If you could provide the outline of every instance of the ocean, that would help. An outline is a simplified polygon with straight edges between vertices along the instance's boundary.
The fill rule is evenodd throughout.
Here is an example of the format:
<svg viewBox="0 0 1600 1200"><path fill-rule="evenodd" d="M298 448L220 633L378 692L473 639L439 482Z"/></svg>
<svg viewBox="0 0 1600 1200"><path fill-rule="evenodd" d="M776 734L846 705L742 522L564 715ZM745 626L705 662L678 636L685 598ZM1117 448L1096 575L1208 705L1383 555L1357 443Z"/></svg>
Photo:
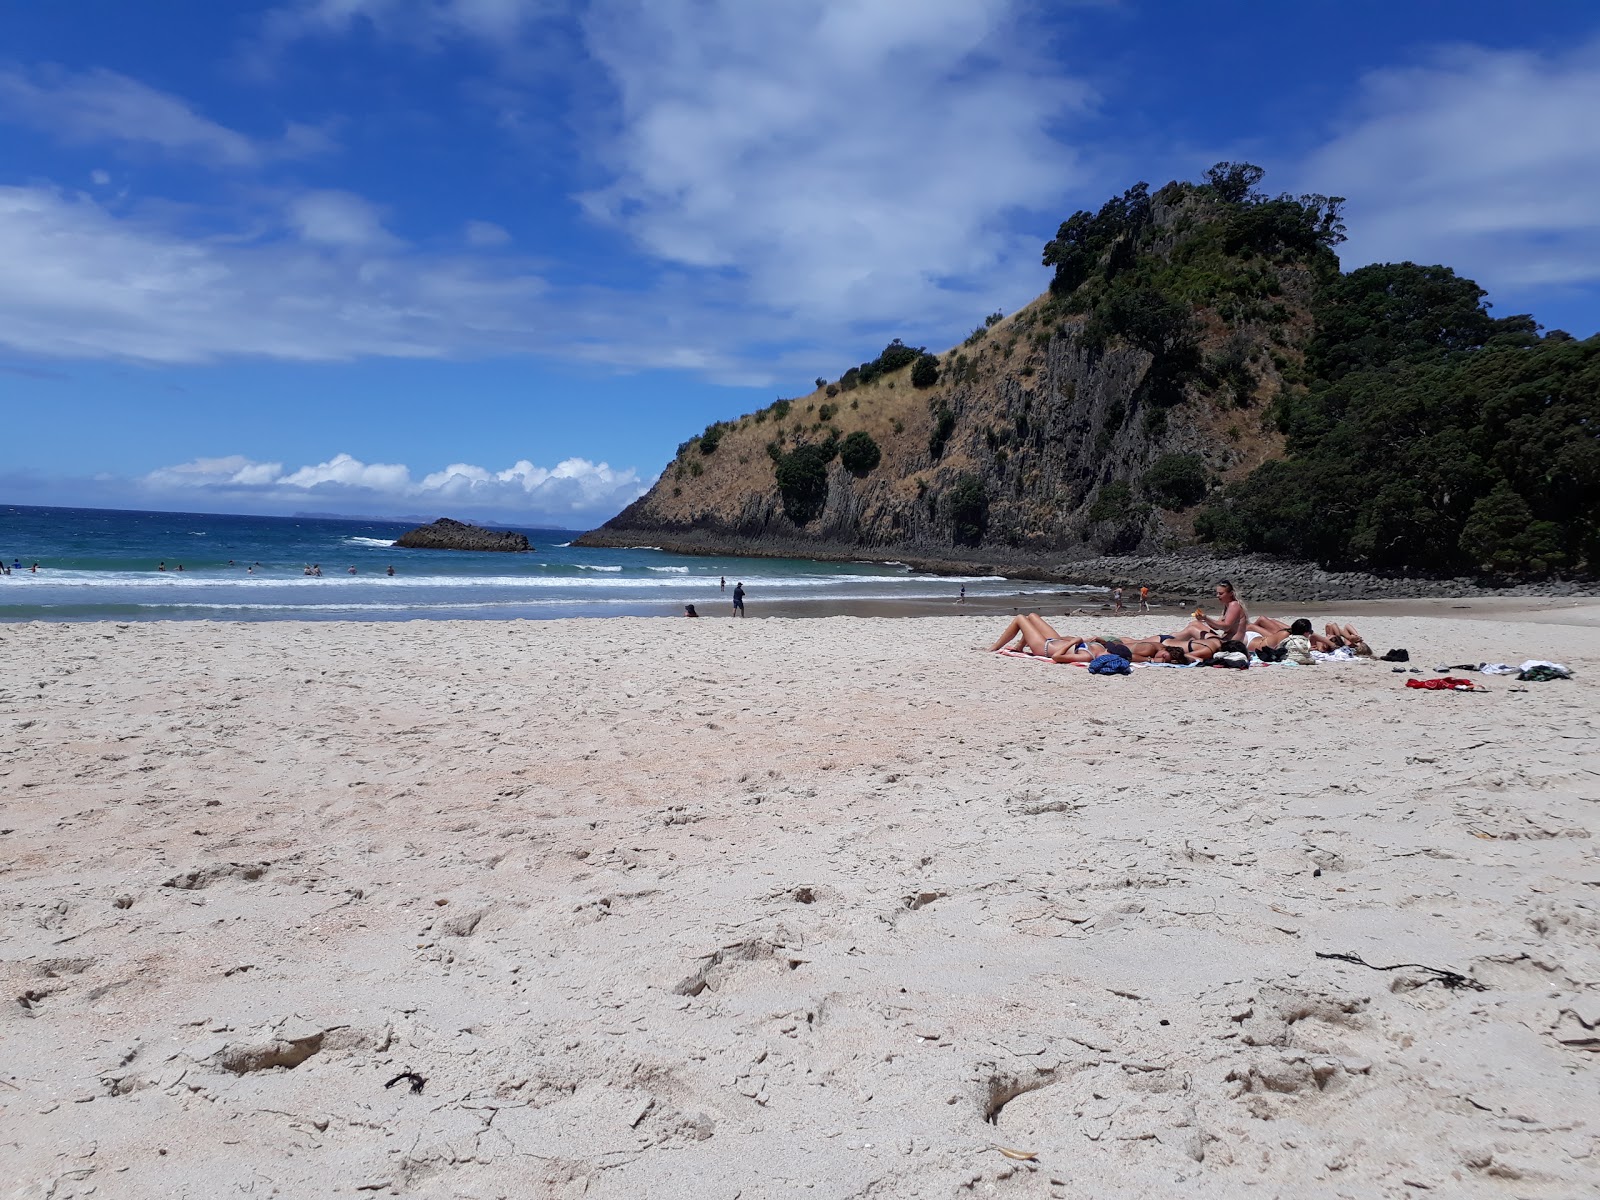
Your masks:
<svg viewBox="0 0 1600 1200"><path fill-rule="evenodd" d="M890 562L827 562L793 559L681 556L647 546L594 550L569 545L579 531L522 528L536 549L524 554L404 550L390 544L416 522L312 517L276 517L0 506L0 556L14 570L0 581L0 622L99 620L366 620L547 618L618 615L682 615L686 603L709 615L725 613L735 581L744 583L752 616L764 601L876 601L953 599L964 584L970 597L1015 595L1017 582L989 576L933 576ZM322 566L321 578L303 574L311 563Z"/></svg>

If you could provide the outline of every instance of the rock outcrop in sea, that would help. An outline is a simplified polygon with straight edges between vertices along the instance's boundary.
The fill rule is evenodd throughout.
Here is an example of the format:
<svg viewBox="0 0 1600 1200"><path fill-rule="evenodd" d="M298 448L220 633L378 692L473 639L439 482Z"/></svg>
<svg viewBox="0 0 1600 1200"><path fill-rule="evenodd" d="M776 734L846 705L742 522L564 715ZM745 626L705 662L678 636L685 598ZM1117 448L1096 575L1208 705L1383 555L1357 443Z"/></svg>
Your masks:
<svg viewBox="0 0 1600 1200"><path fill-rule="evenodd" d="M396 547L472 551L523 552L533 549L525 534L506 530L493 530L460 522L449 518L441 518L432 523L420 526L404 534L394 543Z"/></svg>

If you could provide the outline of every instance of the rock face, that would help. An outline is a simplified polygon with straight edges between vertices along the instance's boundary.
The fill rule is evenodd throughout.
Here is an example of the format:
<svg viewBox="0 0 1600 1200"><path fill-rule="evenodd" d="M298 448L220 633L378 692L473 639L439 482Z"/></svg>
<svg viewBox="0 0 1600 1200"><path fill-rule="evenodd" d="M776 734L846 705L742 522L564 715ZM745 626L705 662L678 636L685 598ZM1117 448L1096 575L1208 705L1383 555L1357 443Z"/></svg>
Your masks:
<svg viewBox="0 0 1600 1200"><path fill-rule="evenodd" d="M1194 509L1206 491L1283 454L1283 438L1268 407L1301 363L1315 281L1306 262L1260 260L1247 264L1208 249L1216 223L1203 195L1182 189L1156 197L1138 262L1151 272L1190 271L1185 254L1214 253L1216 264L1201 282L1251 288L1250 304L1208 298L1189 307L1192 370L1163 390L1158 349L1135 328L1129 336L1108 336L1090 320L1080 294L1045 295L938 356L937 382L918 388L907 365L858 384L853 373L812 393L715 426L685 444L650 491L579 545L655 544L714 553L1049 561L1107 555L1158 554L1192 543ZM778 477L784 455L807 446L824 446L826 479L813 512L787 506ZM882 451L878 465L854 475L832 448L859 430ZM1157 489L1152 469L1176 463L1198 476L1198 491L1175 502Z"/></svg>
<svg viewBox="0 0 1600 1200"><path fill-rule="evenodd" d="M420 526L404 534L394 543L397 547L473 551L520 552L532 550L526 535L512 531L492 530L467 524L448 518L440 518L431 524Z"/></svg>

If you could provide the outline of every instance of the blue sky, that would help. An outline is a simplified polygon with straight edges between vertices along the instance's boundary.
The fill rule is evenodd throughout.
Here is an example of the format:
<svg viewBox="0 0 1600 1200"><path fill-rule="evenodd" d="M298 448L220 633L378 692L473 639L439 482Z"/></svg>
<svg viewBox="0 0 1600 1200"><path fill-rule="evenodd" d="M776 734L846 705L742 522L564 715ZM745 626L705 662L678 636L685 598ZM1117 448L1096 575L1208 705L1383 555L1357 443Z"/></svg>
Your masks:
<svg viewBox="0 0 1600 1200"><path fill-rule="evenodd" d="M1600 9L1587 3L1408 2L1313 5L1180 0L1042 4L1020 0L588 0L285 0L267 3L60 1L0 7L0 501L262 512L443 513L575 526L600 522L644 489L686 435L870 358L892 336L942 349L995 309L1014 310L1045 288L1039 249L1063 218L1136 181L1194 177L1220 158L1247 158L1268 168L1266 187L1349 196L1345 265L1401 259L1446 263L1481 282L1500 314L1523 311L1584 337L1600 325Z"/></svg>

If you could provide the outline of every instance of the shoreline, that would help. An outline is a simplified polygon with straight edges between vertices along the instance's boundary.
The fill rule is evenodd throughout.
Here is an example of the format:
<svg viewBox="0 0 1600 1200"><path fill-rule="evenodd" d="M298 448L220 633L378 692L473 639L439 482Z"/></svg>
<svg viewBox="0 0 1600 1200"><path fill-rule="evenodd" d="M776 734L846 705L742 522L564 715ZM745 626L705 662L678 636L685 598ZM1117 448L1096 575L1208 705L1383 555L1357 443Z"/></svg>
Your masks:
<svg viewBox="0 0 1600 1200"><path fill-rule="evenodd" d="M1038 612L1049 620L1082 619L1109 633L1126 622L1147 620L1177 629L1187 622L1195 604L1207 604L1211 598L1199 590L1184 599L1163 598L1152 602L1150 613L1139 613L1136 600L1117 615L1102 597L1081 592L1025 591L1007 595L969 595L964 603L952 598L865 599L765 599L753 593L748 602L746 620L824 620L837 617L897 620L986 616L1007 618L1020 612ZM1371 599L1243 599L1249 612L1285 617L1309 616L1316 625L1335 616L1349 619L1414 617L1586 625L1600 610L1600 598L1586 596L1554 597L1505 595L1423 596ZM562 621L685 620L681 605L641 606L632 611L540 616L487 614L397 612L380 618L370 614L284 615L250 618L222 615L104 615L0 618L0 630L36 625L176 625L247 626L280 624L382 626L423 622L466 625L543 624ZM733 620L730 600L694 601L703 620Z"/></svg>
<svg viewBox="0 0 1600 1200"><path fill-rule="evenodd" d="M1475 579L1380 576L1356 571L1327 571L1309 562L1277 559L1261 555L1216 555L1195 546L1155 555L1070 557L1067 551L999 552L989 549L962 554L951 546L935 553L895 546L854 546L718 537L695 531L659 532L615 531L602 527L573 539L573 545L589 548L630 548L646 543L672 553L701 557L806 558L818 561L896 561L919 573L950 575L967 573L992 574L1020 581L1079 586L1151 586L1153 591L1208 594L1218 578L1231 578L1241 591L1268 600L1302 598L1308 601L1475 596L1600 596L1600 580L1559 580L1508 585L1487 584Z"/></svg>

